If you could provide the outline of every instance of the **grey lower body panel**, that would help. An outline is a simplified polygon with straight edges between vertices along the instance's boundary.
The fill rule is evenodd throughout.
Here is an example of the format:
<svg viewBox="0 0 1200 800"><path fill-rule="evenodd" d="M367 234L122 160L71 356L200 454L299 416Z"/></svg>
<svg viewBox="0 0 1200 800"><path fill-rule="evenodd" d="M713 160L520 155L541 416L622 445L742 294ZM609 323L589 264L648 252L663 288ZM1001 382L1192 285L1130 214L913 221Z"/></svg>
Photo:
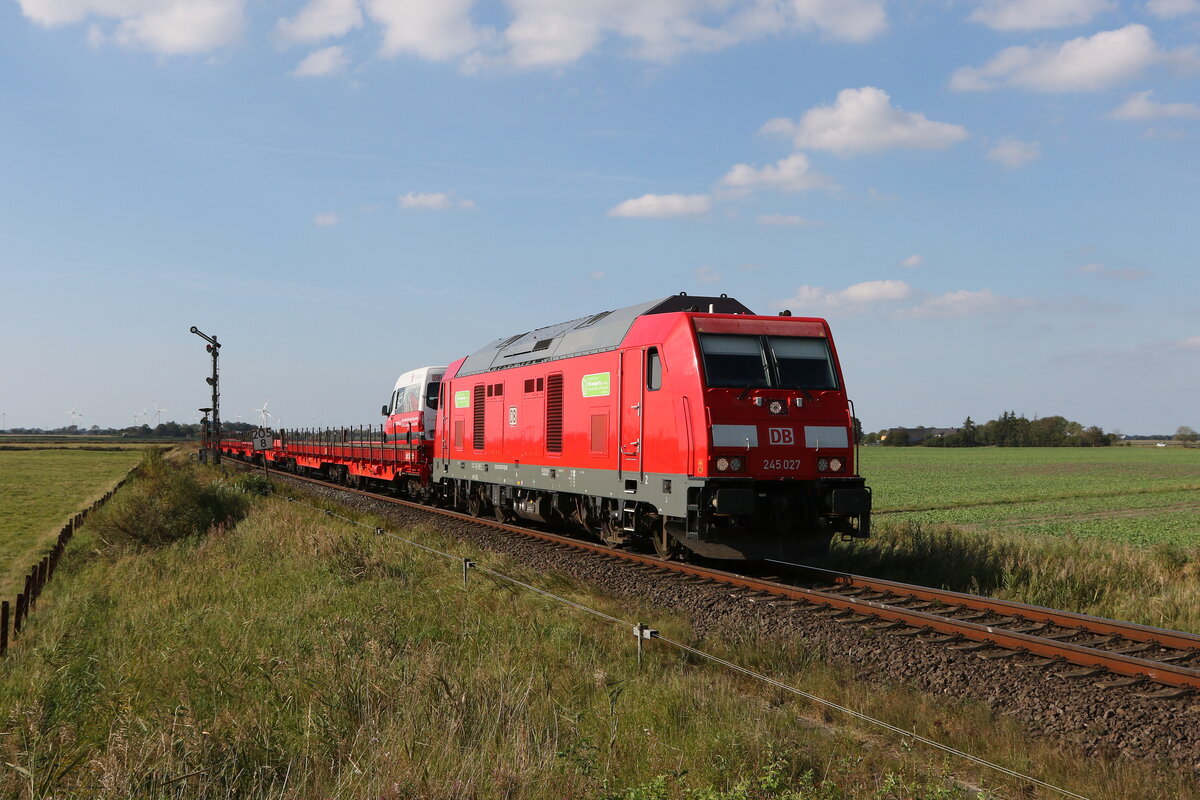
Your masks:
<svg viewBox="0 0 1200 800"><path fill-rule="evenodd" d="M686 517L689 487L702 487L707 480L683 475L565 467L557 465L540 465L434 459L432 478L435 482L441 479L465 480L540 490L637 501L655 506L662 515Z"/></svg>
<svg viewBox="0 0 1200 800"><path fill-rule="evenodd" d="M700 477L673 474L622 472L611 470L459 460L434 460L434 481L456 481L524 491L613 500L604 509L650 511L658 527L691 551L707 557L725 559L810 557L824 553L834 535L862 538L869 534L870 492L859 477L806 480Z"/></svg>

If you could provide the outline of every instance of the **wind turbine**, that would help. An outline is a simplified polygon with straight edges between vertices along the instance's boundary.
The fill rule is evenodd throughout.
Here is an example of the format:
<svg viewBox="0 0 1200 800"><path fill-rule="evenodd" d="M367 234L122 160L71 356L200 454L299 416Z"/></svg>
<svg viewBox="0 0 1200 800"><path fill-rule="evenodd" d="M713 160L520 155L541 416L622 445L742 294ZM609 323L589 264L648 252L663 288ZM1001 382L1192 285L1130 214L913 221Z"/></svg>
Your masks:
<svg viewBox="0 0 1200 800"><path fill-rule="evenodd" d="M255 408L251 410L260 413L260 419L261 427L266 428L268 423L268 419L274 416L268 411L269 400L264 400L261 408Z"/></svg>
<svg viewBox="0 0 1200 800"><path fill-rule="evenodd" d="M72 426L78 427L78 421L82 419L82 415L78 411L77 406L73 406L71 410L66 412L70 417Z"/></svg>
<svg viewBox="0 0 1200 800"><path fill-rule="evenodd" d="M152 404L154 407L156 412L154 418L156 426L161 422L161 413L167 413L171 410L159 408L156 402L152 400Z"/></svg>
<svg viewBox="0 0 1200 800"><path fill-rule="evenodd" d="M6 411L0 411L0 431L6 430L5 424L7 413Z"/></svg>

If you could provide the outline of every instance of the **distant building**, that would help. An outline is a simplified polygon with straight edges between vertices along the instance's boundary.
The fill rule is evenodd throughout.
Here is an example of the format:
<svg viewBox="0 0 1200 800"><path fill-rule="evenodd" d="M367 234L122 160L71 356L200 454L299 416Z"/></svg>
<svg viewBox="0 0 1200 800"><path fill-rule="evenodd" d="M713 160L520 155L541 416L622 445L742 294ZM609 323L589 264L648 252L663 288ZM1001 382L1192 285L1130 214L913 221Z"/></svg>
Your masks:
<svg viewBox="0 0 1200 800"><path fill-rule="evenodd" d="M880 436L880 442L886 442L891 438L903 433L905 444L910 445L919 444L930 438L939 438L959 433L960 428L932 428L924 427L910 428L896 427L888 430Z"/></svg>

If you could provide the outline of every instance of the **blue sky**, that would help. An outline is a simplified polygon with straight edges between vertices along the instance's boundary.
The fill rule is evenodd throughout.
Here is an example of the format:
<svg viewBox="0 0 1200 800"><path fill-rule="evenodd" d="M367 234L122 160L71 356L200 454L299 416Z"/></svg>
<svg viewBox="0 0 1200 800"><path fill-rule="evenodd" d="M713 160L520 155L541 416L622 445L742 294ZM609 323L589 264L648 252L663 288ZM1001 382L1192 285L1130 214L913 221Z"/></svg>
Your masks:
<svg viewBox="0 0 1200 800"><path fill-rule="evenodd" d="M191 324L223 340L223 416L253 419L265 399L284 426L373 422L400 371L455 359L500 336L680 291L733 295L758 312L826 316L832 323L849 389L867 430L896 425L957 425L968 413L980 422L1010 409L1030 416L1056 414L1128 433L1173 432L1178 425L1200 426L1200 254L1196 245L1200 173L1200 0L988 0L984 2L852 0L440 0L9 0L0 6L0 297L4 297L0 426L63 426L74 407L85 425L122 426L150 405L183 422L205 404L207 357Z"/></svg>

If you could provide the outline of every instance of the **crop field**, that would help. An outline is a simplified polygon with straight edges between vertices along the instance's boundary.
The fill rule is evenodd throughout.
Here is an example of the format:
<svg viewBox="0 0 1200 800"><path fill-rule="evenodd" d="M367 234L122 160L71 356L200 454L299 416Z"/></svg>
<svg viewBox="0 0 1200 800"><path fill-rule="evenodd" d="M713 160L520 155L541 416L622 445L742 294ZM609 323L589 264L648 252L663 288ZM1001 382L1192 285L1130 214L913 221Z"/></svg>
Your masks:
<svg viewBox="0 0 1200 800"><path fill-rule="evenodd" d="M0 449L0 593L0 597L9 598L22 589L17 584L28 570L44 553L67 518L99 497L142 459L142 448L111 450L60 449L35 446L31 449Z"/></svg>
<svg viewBox="0 0 1200 800"><path fill-rule="evenodd" d="M951 524L967 530L986 530L1099 538L1137 544L1168 542L1187 545L1200 544L1200 449L1168 448L896 448L874 447L861 449L861 470L872 487L879 521Z"/></svg>

